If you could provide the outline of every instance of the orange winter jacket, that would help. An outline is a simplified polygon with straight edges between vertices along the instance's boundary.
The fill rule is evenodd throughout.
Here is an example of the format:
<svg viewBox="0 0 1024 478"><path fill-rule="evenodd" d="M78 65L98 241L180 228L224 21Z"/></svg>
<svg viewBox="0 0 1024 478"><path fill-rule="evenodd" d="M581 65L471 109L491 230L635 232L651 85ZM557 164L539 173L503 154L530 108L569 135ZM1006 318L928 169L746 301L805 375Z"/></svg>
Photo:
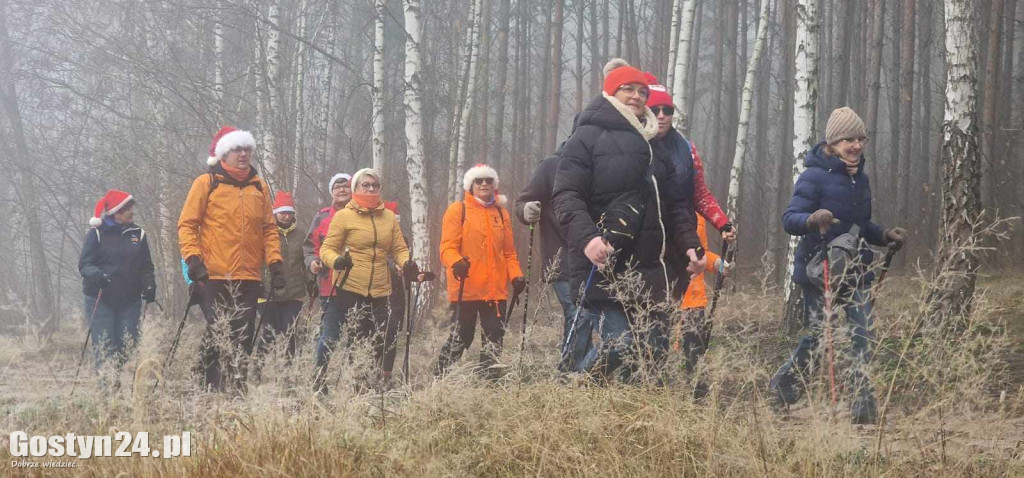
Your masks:
<svg viewBox="0 0 1024 478"><path fill-rule="evenodd" d="M201 257L208 270L210 278L216 280L261 280L262 265L282 261L277 227L272 214L272 203L268 186L256 173L255 167L251 169L249 178L243 182L238 182L225 173L218 164L194 180L185 202L178 221L178 235L182 258Z"/></svg>
<svg viewBox="0 0 1024 478"><path fill-rule="evenodd" d="M705 308L708 303L704 278L705 273L714 273L715 271L714 264L720 257L709 250L707 241L706 220L702 215L697 214L697 232L702 246L705 250L706 265L705 272L698 275L690 281L682 302L681 309Z"/></svg>
<svg viewBox="0 0 1024 478"><path fill-rule="evenodd" d="M341 289L365 297L376 298L389 296L392 292L390 270L388 263L389 257L401 267L410 259L410 254L402 234L397 216L385 207L383 202L371 210L360 206L353 199L343 208L337 211L331 219L327 234L319 249L320 258L326 267L331 267L337 258L343 255L348 247L353 265ZM332 283L340 286L345 272L332 269Z"/></svg>
<svg viewBox="0 0 1024 478"><path fill-rule="evenodd" d="M509 280L523 276L517 257L509 212L499 205L484 206L467 191L462 202L452 203L444 214L440 247L441 262L447 268L447 286L449 301L455 303L458 299L459 282L452 273L452 266L464 256L468 257L471 265L464 289L463 301L498 301L507 299Z"/></svg>

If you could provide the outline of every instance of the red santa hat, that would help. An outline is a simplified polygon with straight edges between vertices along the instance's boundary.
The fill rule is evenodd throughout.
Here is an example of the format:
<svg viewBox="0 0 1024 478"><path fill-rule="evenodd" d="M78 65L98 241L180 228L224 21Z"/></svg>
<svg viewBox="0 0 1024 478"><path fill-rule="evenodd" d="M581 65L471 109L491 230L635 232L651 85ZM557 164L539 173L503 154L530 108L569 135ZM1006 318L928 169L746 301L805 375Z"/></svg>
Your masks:
<svg viewBox="0 0 1024 478"><path fill-rule="evenodd" d="M660 84L655 76L649 72L645 72L646 79L648 80L649 84L648 88L649 92L646 106L650 107L659 106L674 106L672 98L665 86Z"/></svg>
<svg viewBox="0 0 1024 478"><path fill-rule="evenodd" d="M105 195L99 199L95 206L94 215L89 221L89 225L93 227L99 227L103 222L103 218L108 215L116 213L134 201L133 196L125 192L111 189L107 191Z"/></svg>
<svg viewBox="0 0 1024 478"><path fill-rule="evenodd" d="M294 213L296 212L294 208L294 201L291 193L284 191L278 191L275 196L275 200L273 204L273 214L289 212Z"/></svg>
<svg viewBox="0 0 1024 478"><path fill-rule="evenodd" d="M255 148L255 142L254 138L250 132L238 130L231 126L223 126L216 134L213 138L209 150L209 156L207 160L208 166L215 166L223 157L228 152L235 148L241 147L246 148Z"/></svg>

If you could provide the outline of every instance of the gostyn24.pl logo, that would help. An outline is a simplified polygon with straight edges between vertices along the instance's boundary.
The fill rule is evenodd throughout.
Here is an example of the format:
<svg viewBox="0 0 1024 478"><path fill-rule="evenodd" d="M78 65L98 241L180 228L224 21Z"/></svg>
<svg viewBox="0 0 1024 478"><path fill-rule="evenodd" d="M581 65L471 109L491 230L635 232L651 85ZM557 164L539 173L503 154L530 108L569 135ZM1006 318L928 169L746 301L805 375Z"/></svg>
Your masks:
<svg viewBox="0 0 1024 478"><path fill-rule="evenodd" d="M112 436L78 436L72 433L61 436L31 436L22 431L16 431L10 434L9 451L13 457L73 457L79 459L87 459L93 457L155 457L172 458L182 456L186 457L191 456L192 447L191 432L184 432L180 435L164 435L162 441L162 449L150 449L148 432L138 432L134 434L127 432L119 432ZM25 466L14 460L11 466Z"/></svg>

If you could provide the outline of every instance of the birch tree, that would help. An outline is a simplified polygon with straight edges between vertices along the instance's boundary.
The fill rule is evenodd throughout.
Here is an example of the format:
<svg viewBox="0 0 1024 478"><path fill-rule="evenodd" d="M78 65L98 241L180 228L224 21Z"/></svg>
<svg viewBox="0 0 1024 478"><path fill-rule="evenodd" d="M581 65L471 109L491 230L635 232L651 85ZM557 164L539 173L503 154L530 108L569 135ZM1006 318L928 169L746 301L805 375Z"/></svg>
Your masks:
<svg viewBox="0 0 1024 478"><path fill-rule="evenodd" d="M383 111L384 74L384 17L387 13L384 0L374 0L375 13L374 20L374 31L373 84L371 90L372 114L372 160L373 168L380 172L383 168L384 146L384 133L385 125Z"/></svg>
<svg viewBox="0 0 1024 478"><path fill-rule="evenodd" d="M465 100L455 115L454 131L456 132L450 157L448 189L449 193L449 203L457 200L459 196L458 178L465 168L466 148L468 139L469 119L468 112L472 111L476 76L476 67L478 52L478 34L480 29L482 0L474 0L469 11L470 25L467 34L465 63L466 81L461 90L465 95Z"/></svg>
<svg viewBox="0 0 1024 478"><path fill-rule="evenodd" d="M671 0L671 6L670 35L669 41L668 62L666 72L666 77L664 84L671 87L674 86L675 71L675 67L677 60L677 53L679 49L680 17L682 7L686 0Z"/></svg>
<svg viewBox="0 0 1024 478"><path fill-rule="evenodd" d="M421 57L420 0L403 0L406 36L404 75L405 84L404 105L406 109L405 126L407 157L406 163L408 174L409 193L412 219L412 233L413 239L412 256L422 264L430 258L429 229L427 225L427 206L426 183L424 175L424 148L421 98L422 92Z"/></svg>
<svg viewBox="0 0 1024 478"><path fill-rule="evenodd" d="M685 133L688 128L686 110L689 99L687 93L687 82L690 57L689 52L694 23L697 0L682 0L683 4L681 8L680 31L678 38L677 54L674 69L672 85L673 101L677 108L673 126Z"/></svg>
<svg viewBox="0 0 1024 478"><path fill-rule="evenodd" d="M978 238L976 232L982 211L980 188L981 172L978 139L978 100L976 91L978 68L976 51L977 37L972 15L974 6L968 0L945 0L945 46L947 57L947 77L943 131L942 167L943 171L941 235L936 270L928 289L926 318L933 327L948 330L957 330L971 310L979 263L975 243Z"/></svg>
<svg viewBox="0 0 1024 478"><path fill-rule="evenodd" d="M738 214L738 203L740 191L740 182L743 170L745 152L748 144L747 135L749 127L754 85L757 73L758 64L763 51L768 28L770 7L770 0L761 0L758 28L753 53L749 60L742 92L741 107L736 139L736 150L730 175L727 204L727 214L736 223ZM768 94L767 90L760 94Z"/></svg>
<svg viewBox="0 0 1024 478"><path fill-rule="evenodd" d="M794 99L794 132L793 141L794 161L792 169L792 181L794 185L804 169L803 158L814 146L818 136L815 127L815 113L818 96L818 42L820 27L817 8L817 0L799 0L797 7L796 68ZM791 236L787 256L787 270L784 287L787 292L787 320L796 317L798 308L793 306L799 299L799 293L792 282L795 254L798 241L797 236Z"/></svg>

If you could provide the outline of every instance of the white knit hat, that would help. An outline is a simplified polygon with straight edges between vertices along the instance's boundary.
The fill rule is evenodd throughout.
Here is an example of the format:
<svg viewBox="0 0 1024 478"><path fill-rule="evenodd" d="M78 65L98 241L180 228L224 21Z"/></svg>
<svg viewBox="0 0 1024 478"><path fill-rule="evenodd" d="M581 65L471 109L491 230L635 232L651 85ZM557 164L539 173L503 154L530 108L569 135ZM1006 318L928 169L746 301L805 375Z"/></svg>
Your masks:
<svg viewBox="0 0 1024 478"><path fill-rule="evenodd" d="M351 181L351 175L344 173L338 173L333 176L330 180L328 184L328 192L333 191L333 186L339 181Z"/></svg>
<svg viewBox="0 0 1024 478"><path fill-rule="evenodd" d="M494 189L497 190L499 186L499 179L496 171L491 167L482 163L478 163L464 173L463 181L464 191L471 191L472 185L475 179L482 178L492 178L494 181Z"/></svg>

